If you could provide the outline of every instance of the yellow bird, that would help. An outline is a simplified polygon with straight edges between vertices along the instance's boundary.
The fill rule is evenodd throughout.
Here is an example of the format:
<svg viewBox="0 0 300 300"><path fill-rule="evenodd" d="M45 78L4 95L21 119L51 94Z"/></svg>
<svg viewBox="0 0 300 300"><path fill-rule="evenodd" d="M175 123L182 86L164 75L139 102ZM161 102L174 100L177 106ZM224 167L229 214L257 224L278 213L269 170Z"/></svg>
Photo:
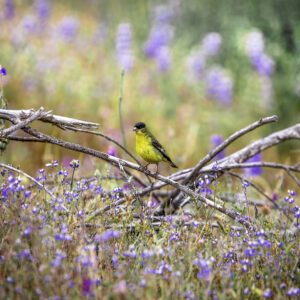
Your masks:
<svg viewBox="0 0 300 300"><path fill-rule="evenodd" d="M147 128L145 123L139 122L135 124L133 129L136 134L136 150L139 155L148 163L146 167L150 164L157 164L157 173L158 171L158 163L162 161L169 163L173 168L178 168L172 161L166 151L162 146L150 132Z"/></svg>

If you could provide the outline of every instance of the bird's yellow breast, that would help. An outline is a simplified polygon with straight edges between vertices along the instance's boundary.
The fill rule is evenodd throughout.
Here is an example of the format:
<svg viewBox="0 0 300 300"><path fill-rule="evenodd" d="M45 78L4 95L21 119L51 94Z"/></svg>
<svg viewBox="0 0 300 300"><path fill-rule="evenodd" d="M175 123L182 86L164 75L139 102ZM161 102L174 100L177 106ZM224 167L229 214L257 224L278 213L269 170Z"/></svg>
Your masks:
<svg viewBox="0 0 300 300"><path fill-rule="evenodd" d="M164 160L164 158L162 154L152 145L152 141L150 137L146 134L142 132L138 131L137 133L136 131L136 150L137 152L146 162L151 163L157 163Z"/></svg>

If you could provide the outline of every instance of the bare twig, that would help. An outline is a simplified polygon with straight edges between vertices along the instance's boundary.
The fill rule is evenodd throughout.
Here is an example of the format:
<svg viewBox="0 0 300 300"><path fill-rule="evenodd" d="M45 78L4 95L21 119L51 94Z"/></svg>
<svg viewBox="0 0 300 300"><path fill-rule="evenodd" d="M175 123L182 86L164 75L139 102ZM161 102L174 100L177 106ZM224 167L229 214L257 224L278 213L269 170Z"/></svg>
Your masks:
<svg viewBox="0 0 300 300"><path fill-rule="evenodd" d="M140 165L142 165L141 164L137 158L133 155L123 146L118 142L112 138L102 133L94 131L90 131L90 130L74 128L73 126L65 126L65 129L67 129L78 132L82 132L91 134L95 135L100 136L115 144L119 147L125 152L136 162Z"/></svg>
<svg viewBox="0 0 300 300"><path fill-rule="evenodd" d="M238 163L225 165L221 167L222 166L218 166L217 171L220 170L225 170L239 168L246 168L261 167L274 168L288 170L300 173L300 169L295 165L296 166L290 166L276 163L270 162L253 162L251 163ZM217 170L213 170L211 171L215 171Z"/></svg>
<svg viewBox="0 0 300 300"><path fill-rule="evenodd" d="M32 137L23 137L15 136L9 135L11 136L7 136L7 139L15 141L28 142L46 142L48 141Z"/></svg>

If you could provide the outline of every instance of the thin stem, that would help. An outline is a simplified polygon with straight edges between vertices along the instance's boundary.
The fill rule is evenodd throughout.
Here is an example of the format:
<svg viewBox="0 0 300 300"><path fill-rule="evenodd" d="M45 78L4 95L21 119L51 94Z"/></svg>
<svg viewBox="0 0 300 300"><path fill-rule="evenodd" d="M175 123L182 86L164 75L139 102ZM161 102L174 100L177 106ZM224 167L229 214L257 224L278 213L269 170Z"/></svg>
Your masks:
<svg viewBox="0 0 300 300"><path fill-rule="evenodd" d="M125 134L123 122L122 111L122 105L123 95L124 77L125 73L123 69L121 72L121 82L120 89L119 106L119 119L121 131L123 139L123 144L125 149L127 149L127 146Z"/></svg>
<svg viewBox="0 0 300 300"><path fill-rule="evenodd" d="M73 189L73 184L74 180L75 168L73 168L72 174L70 188L72 192Z"/></svg>

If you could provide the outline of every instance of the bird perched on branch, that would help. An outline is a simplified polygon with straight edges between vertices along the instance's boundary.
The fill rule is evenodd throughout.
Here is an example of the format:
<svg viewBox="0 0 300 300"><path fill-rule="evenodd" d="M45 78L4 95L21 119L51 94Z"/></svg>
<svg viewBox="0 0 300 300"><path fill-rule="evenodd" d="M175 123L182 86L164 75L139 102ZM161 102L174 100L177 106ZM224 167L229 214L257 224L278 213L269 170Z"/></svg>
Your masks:
<svg viewBox="0 0 300 300"><path fill-rule="evenodd" d="M139 155L148 163L146 167L150 164L156 164L157 168L156 173L158 172L158 163L162 161L169 163L173 168L178 168L172 161L166 151L153 135L150 132L147 128L145 123L139 122L135 124L133 129L136 133L136 150Z"/></svg>

